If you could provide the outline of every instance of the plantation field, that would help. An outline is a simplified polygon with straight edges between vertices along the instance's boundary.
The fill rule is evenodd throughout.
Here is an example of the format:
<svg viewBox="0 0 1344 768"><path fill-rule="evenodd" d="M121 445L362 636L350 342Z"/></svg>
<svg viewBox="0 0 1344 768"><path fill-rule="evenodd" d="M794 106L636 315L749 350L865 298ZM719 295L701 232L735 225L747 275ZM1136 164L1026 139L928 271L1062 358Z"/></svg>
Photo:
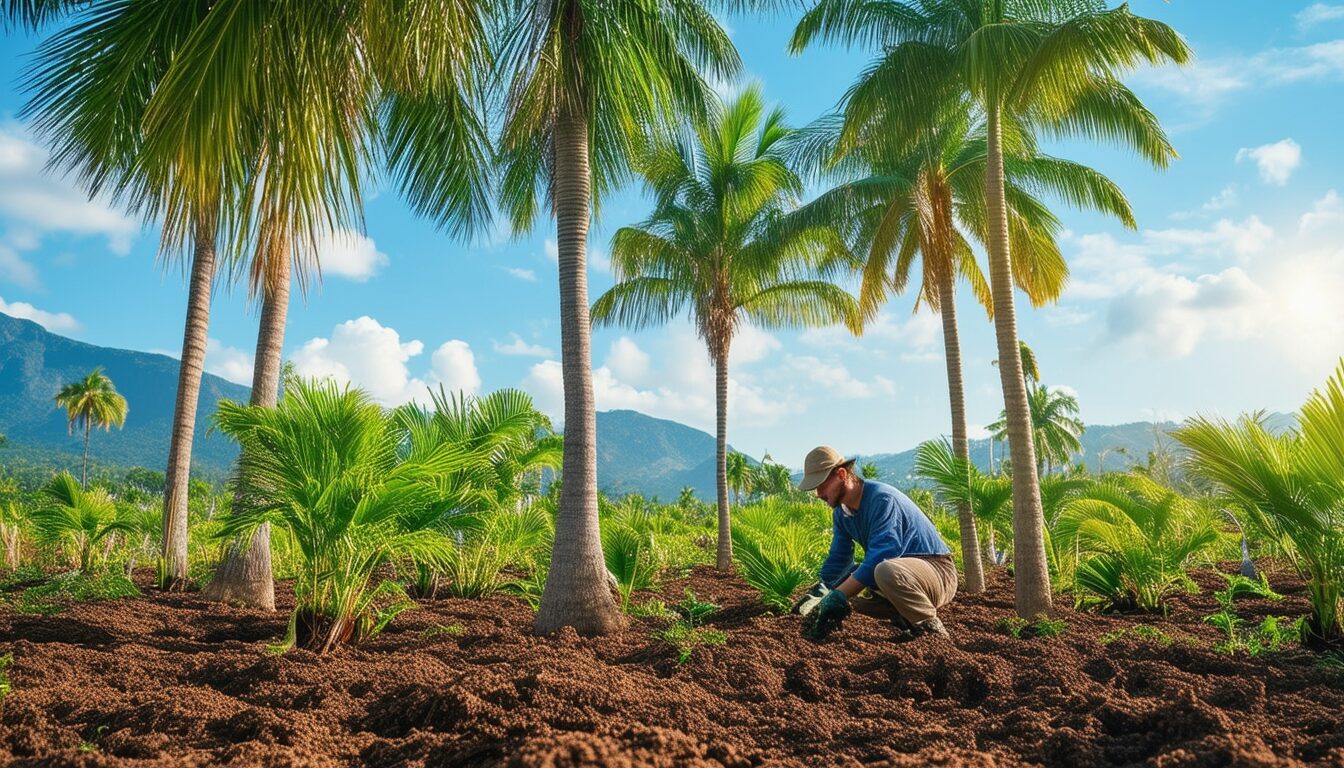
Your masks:
<svg viewBox="0 0 1344 768"><path fill-rule="evenodd" d="M1224 634L1203 619L1219 608L1212 594L1225 583L1209 570L1192 572L1202 591L1172 598L1169 614L1104 615L1058 610L1065 627L1055 636L1014 637L1012 580L994 568L986 594L959 598L942 613L954 639L901 640L891 626L857 615L824 644L800 640L798 617L767 613L756 590L701 565L685 576L666 578L659 592L636 592L630 604L639 607L623 632L582 641L568 629L551 638L531 635L534 614L525 601L510 596L422 601L371 641L320 655L299 648L277 656L266 650L283 635L293 598L289 583L278 584L279 612L224 607L191 594L146 593L145 597L79 602L48 616L0 608L0 646L12 655L9 693L0 700L0 765L370 765L374 766L767 765L1251 765L1344 764L1344 670L1298 648L1249 656L1214 649ZM1235 607L1249 625L1268 615L1306 613L1302 581L1282 570L1268 576L1283 600L1243 597ZM656 602L685 604L687 588L717 610L691 604L701 638L681 664L671 617L655 615ZM147 588L153 575L143 569L137 576Z"/></svg>

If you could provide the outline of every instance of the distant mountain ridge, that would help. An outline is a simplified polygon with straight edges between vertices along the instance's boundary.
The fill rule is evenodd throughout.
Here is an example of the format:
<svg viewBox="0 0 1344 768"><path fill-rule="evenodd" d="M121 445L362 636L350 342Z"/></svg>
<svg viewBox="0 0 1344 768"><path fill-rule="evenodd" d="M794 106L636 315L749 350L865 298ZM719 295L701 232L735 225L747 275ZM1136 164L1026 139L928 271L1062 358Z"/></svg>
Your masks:
<svg viewBox="0 0 1344 768"><path fill-rule="evenodd" d="M9 448L0 448L0 464L5 455L44 456L57 466L69 466L77 470L83 435L68 435L64 410L57 407L53 398L58 389L100 365L128 401L129 413L125 429L94 433L91 454L96 464L124 468L142 466L162 471L166 463L179 363L165 355L94 346L50 333L37 324L0 313L0 432L8 437ZM673 501L684 487L691 487L701 499L712 500L715 494L715 437L684 424L627 410L597 412L598 486L612 497L634 493ZM209 419L221 399L246 402L250 389L207 373L203 378L193 450L193 473L214 481L228 474L238 451L232 442L218 434L207 434ZM1153 423L1089 426L1082 438L1084 459L1095 472L1099 451L1106 448L1105 469L1116 470L1144 462L1156 439ZM876 463L883 480L902 486L912 482L914 448L901 452L859 456L860 461ZM982 469L988 468L989 441L971 441L972 461ZM1296 423L1292 415L1270 414L1270 425L1278 430ZM997 443L994 456L996 466L1006 446ZM1177 425L1167 422L1155 426L1163 432ZM1176 453L1182 450L1172 439L1163 437Z"/></svg>
<svg viewBox="0 0 1344 768"><path fill-rule="evenodd" d="M143 466L162 470L166 465L180 362L165 355L95 346L50 333L37 323L0 313L0 430L14 446L81 455L83 434L68 435L66 412L53 401L59 388L85 376L99 366L128 401L128 416L124 430L94 431L90 450L92 460L104 465ZM221 434L207 434L208 420L222 398L246 402L251 390L210 374L203 375L193 446L193 471L218 479L228 472L237 452L235 445Z"/></svg>

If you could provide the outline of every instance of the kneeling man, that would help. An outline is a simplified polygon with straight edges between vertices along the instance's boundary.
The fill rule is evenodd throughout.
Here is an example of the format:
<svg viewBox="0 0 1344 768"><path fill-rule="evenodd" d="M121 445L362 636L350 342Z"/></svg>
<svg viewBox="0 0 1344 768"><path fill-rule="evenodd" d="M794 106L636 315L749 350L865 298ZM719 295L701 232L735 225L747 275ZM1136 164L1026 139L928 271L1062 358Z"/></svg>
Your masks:
<svg viewBox="0 0 1344 768"><path fill-rule="evenodd" d="M885 618L916 635L927 634L949 637L936 611L953 600L957 587L957 572L951 553L930 520L909 497L890 485L861 478L853 472L854 459L847 460L830 446L821 446L807 454L800 490L815 490L817 496L833 508L833 537L829 554L820 571L821 583L811 595L825 594L820 600L800 600L801 612L805 613L804 635L819 641L839 626L852 609L879 618ZM855 569L853 565L855 542L863 547L864 559ZM858 596L867 587L869 595Z"/></svg>

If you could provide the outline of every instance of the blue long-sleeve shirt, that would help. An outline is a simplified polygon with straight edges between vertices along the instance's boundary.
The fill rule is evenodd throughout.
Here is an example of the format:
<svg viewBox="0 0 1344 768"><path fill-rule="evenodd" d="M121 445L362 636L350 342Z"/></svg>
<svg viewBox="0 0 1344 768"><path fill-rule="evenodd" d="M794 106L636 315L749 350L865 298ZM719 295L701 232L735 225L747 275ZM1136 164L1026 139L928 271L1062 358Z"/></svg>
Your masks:
<svg viewBox="0 0 1344 768"><path fill-rule="evenodd" d="M875 481L865 481L859 508L847 515L840 506L833 509L833 536L829 554L822 566L820 577L827 586L836 587L850 572L854 557L854 546L856 542L864 548L864 560L852 573L855 579L869 588L875 587L873 572L878 563L888 559L909 556L951 555L950 551L931 521L910 498L894 487Z"/></svg>

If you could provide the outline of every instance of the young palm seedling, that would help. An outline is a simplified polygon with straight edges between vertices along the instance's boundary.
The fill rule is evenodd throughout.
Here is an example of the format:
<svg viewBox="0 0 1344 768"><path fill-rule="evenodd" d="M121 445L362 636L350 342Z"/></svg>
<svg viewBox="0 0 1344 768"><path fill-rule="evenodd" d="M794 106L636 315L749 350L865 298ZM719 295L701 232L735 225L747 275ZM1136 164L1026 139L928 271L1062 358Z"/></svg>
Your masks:
<svg viewBox="0 0 1344 768"><path fill-rule="evenodd" d="M218 429L244 446L233 510L221 525L220 538L248 537L264 523L292 534L299 551L299 576L295 582L296 604L282 650L298 643L320 652L374 635L398 612L411 605L400 585L390 581L373 584L378 568L388 562L412 560L445 568L455 553L455 540L431 526L435 516L427 513L445 501L445 478L476 460L476 455L447 442L404 455L405 433L365 392L339 389L334 383L293 381L277 407L266 408L222 402L214 419Z"/></svg>

